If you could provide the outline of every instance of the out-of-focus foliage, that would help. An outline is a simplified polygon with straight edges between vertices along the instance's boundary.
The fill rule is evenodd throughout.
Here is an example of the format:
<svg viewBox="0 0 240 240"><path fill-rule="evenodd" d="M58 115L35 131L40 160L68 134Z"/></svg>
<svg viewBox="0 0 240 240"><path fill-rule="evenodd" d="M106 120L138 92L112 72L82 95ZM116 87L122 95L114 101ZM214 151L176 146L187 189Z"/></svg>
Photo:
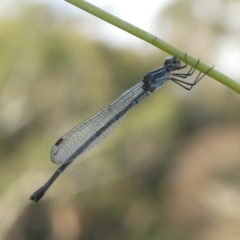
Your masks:
<svg viewBox="0 0 240 240"><path fill-rule="evenodd" d="M0 238L9 240L68 239L164 239L185 240L239 239L240 205L240 151L239 147L240 133L239 96L206 77L189 93L170 82L129 112L126 118L112 135L100 146L72 164L56 182L38 204L33 204L27 201L28 197L49 178L57 166L49 162L49 151L56 140L68 130L108 104L124 91L140 80L145 73L162 64L163 59L152 55L141 56L129 49L122 50L109 48L102 43L85 38L76 26L76 20L80 24L85 19L71 19L63 22L46 6L26 6L19 16L9 20L0 20L0 157L1 164L0 173ZM170 42L195 52L207 60L214 58L214 54L209 54L209 49L204 51L210 40L190 45L191 40L173 17L168 28ZM192 13L198 9L179 0L166 10L167 16L184 16L186 29L191 36L201 35L193 22L191 26ZM211 41L227 32L220 30L223 24L216 25L210 22L206 28L202 26L201 33L211 33Z"/></svg>

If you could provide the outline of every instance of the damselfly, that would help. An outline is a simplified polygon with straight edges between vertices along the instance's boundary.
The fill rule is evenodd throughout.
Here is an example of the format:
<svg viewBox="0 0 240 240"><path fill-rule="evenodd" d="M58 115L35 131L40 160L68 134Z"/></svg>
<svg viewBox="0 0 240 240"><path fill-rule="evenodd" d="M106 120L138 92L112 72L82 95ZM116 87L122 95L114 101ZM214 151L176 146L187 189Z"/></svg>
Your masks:
<svg viewBox="0 0 240 240"><path fill-rule="evenodd" d="M61 165L47 182L40 188L30 196L30 200L37 202L40 200L47 190L62 172L73 162L75 158L89 150L100 143L103 139L111 133L124 117L128 110L129 110L134 106L152 93L169 80L171 80L187 90L191 90L193 86L197 84L213 67L201 76L201 71L198 75L194 82L190 83L182 80L192 75L195 71L200 61L198 61L195 67L191 67L187 73L175 73L173 72L187 67L187 56L185 55L186 64L182 65L179 59L176 57L167 58L164 62L164 66L149 72L145 75L141 81L125 92L107 107L103 109L91 117L68 132L56 142L51 151L51 159L53 162Z"/></svg>

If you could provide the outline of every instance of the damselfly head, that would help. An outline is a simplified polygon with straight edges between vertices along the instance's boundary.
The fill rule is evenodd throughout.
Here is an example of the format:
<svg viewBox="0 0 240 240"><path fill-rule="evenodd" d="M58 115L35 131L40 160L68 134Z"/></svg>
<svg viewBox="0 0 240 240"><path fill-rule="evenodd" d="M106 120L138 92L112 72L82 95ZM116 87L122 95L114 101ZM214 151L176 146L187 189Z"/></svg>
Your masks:
<svg viewBox="0 0 240 240"><path fill-rule="evenodd" d="M176 57L171 57L166 59L165 59L164 63L164 67L169 71L173 71L181 68L181 61Z"/></svg>

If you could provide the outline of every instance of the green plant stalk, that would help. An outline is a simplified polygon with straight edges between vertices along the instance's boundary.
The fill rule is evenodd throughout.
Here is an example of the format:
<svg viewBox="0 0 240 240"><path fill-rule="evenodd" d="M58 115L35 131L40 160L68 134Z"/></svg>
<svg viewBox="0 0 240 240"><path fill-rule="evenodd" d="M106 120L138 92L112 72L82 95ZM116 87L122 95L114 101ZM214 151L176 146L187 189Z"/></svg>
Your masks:
<svg viewBox="0 0 240 240"><path fill-rule="evenodd" d="M101 19L129 33L151 44L173 56L177 56L181 61L185 62L185 53L176 47L145 31L117 17L103 10L84 0L64 0L66 1ZM207 75L228 87L236 92L240 94L240 84L215 69L213 69L207 73ZM204 63L200 61L200 63L197 67L198 70L204 73L212 67ZM193 67L195 67L197 63L198 59L195 58L190 55L187 55L188 64Z"/></svg>

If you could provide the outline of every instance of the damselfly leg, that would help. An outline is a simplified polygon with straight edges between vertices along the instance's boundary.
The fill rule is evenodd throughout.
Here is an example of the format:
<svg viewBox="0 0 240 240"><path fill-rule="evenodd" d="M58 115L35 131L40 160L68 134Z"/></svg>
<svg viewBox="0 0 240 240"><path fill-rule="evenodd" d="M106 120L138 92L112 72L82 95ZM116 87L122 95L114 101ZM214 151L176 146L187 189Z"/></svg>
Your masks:
<svg viewBox="0 0 240 240"><path fill-rule="evenodd" d="M186 73L171 73L172 76L174 76L179 77L177 78L173 77L170 77L169 76L169 80L171 80L182 87L187 90L191 90L193 86L197 84L206 74L214 68L214 66L213 66L209 69L201 76L202 73L200 71L193 83L191 83L178 79L178 78L182 78L186 78L193 75L196 69L200 62L199 58L198 61L195 67L191 67L189 71ZM183 68L187 66L187 55L185 55L186 63Z"/></svg>

